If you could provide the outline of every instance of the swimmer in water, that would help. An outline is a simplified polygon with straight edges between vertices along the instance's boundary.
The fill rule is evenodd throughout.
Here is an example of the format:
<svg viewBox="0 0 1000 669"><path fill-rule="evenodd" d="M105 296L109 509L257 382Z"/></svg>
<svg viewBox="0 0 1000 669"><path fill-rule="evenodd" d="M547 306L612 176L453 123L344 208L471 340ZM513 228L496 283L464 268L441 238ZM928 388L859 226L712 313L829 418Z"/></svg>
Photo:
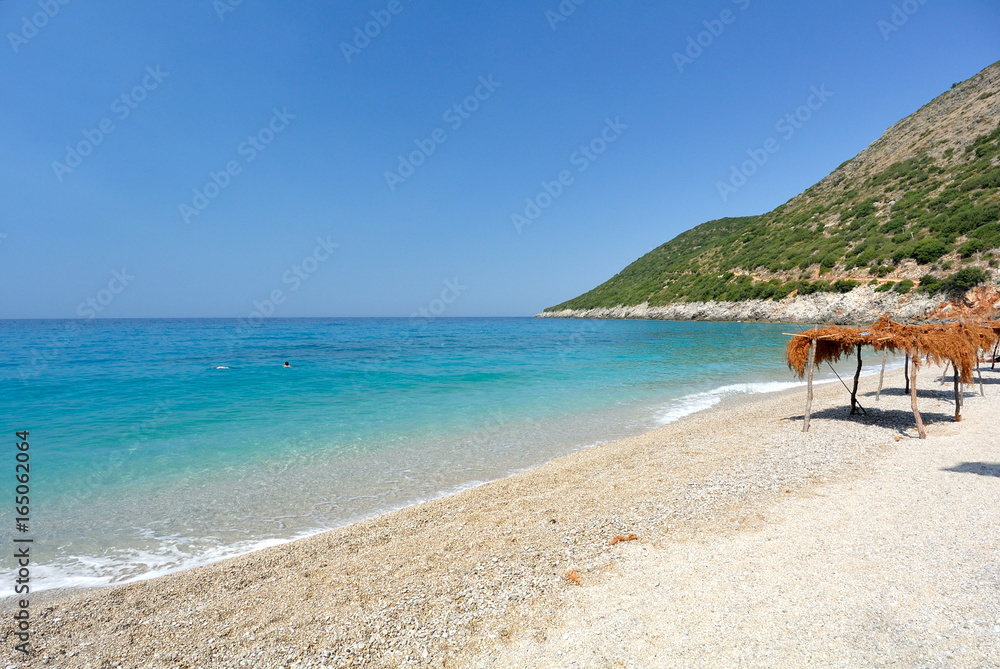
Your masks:
<svg viewBox="0 0 1000 669"><path fill-rule="evenodd" d="M284 362L284 367L287 368L291 367L290 363L287 361Z"/></svg>

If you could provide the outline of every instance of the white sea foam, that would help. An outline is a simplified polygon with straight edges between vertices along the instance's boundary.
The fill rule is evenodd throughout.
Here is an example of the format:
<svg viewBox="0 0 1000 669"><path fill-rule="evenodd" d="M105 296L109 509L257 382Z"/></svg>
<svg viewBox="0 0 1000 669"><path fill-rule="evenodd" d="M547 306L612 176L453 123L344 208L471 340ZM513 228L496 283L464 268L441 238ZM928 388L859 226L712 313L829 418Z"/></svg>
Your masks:
<svg viewBox="0 0 1000 669"><path fill-rule="evenodd" d="M34 592L54 589L103 587L145 580L234 557L316 534L325 530L317 530L287 539L269 539L243 542L200 550L197 554L186 553L177 548L183 541L173 544L164 544L161 551L139 550L118 551L112 556L75 556L70 560L55 564L33 565L31 572L31 588ZM14 595L13 586L4 586L0 591L0 598Z"/></svg>
<svg viewBox="0 0 1000 669"><path fill-rule="evenodd" d="M782 382L774 381L768 382L734 384L719 387L710 391L689 395L674 401L667 407L657 413L656 420L659 425L665 425L676 421L684 417L709 408L721 402L723 398L747 394L777 392L803 385L801 382Z"/></svg>
<svg viewBox="0 0 1000 669"><path fill-rule="evenodd" d="M709 391L688 395L673 401L666 407L656 413L656 423L662 426L676 421L684 417L715 406L725 398L739 395L778 392L807 385L804 381L770 381L764 382L725 385ZM871 376L881 372L881 364L876 365L863 366L861 376ZM838 378L824 376L814 380L814 384L839 383ZM903 362L891 361L886 366L887 371L902 368ZM841 378L845 381L849 380L842 373Z"/></svg>

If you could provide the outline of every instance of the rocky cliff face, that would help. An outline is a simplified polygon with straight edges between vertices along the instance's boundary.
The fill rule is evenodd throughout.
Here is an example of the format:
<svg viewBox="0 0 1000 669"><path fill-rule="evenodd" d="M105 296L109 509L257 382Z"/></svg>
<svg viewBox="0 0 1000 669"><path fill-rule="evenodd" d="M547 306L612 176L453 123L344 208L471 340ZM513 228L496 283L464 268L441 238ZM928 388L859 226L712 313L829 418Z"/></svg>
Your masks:
<svg viewBox="0 0 1000 669"><path fill-rule="evenodd" d="M875 292L871 286L862 286L846 294L820 293L776 301L766 300L752 300L736 302L702 302L680 303L652 307L645 303L639 305L589 309L550 311L542 312L538 317L555 318L634 319L779 322L859 324L874 322L884 314L889 314L897 321L912 321L953 318L978 314L1000 307L1000 293L993 287L972 290L962 298L947 300L941 297L913 293L902 295L892 292Z"/></svg>

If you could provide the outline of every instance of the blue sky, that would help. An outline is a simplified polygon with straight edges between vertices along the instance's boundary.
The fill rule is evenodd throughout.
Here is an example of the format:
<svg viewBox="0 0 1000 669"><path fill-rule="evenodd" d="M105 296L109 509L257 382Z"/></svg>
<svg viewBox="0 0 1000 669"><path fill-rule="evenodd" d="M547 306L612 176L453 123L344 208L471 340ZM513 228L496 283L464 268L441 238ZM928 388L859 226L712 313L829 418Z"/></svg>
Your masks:
<svg viewBox="0 0 1000 669"><path fill-rule="evenodd" d="M151 3L3 0L0 4L0 208L0 318L247 316L257 310L276 316L530 315L591 288L656 246L706 219L766 212L804 190L873 141L891 124L1000 58L1000 5L993 0L847 0L838 3L744 0L689 2L543 0L480 4L422 0L286 4L230 0ZM779 147L745 184L721 197L717 184L770 138ZM809 101L814 89L826 92L792 132L776 123Z"/></svg>

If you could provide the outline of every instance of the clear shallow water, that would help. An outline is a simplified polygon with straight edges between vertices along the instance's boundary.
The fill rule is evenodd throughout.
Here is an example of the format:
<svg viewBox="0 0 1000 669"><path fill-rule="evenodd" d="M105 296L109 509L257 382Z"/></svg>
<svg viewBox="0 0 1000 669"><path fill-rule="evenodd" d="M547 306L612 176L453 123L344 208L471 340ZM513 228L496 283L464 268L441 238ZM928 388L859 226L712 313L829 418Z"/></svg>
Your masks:
<svg viewBox="0 0 1000 669"><path fill-rule="evenodd" d="M31 431L33 589L111 583L161 574L321 531L529 468L580 448L648 430L714 404L727 395L784 389L797 383L781 359L790 325L527 319L273 319L251 329L234 320L73 321L0 321L0 394L8 436L23 428Z"/></svg>

